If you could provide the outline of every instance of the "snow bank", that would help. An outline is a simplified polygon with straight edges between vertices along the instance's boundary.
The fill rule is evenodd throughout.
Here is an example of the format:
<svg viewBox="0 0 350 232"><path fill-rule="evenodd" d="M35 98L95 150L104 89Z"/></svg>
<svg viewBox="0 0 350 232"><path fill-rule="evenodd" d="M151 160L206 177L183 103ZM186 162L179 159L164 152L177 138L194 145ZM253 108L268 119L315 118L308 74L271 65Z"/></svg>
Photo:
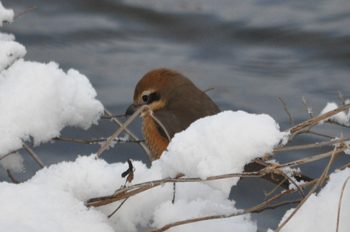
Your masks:
<svg viewBox="0 0 350 232"><path fill-rule="evenodd" d="M210 176L232 173L242 173L245 165L255 158L263 156L273 151L273 148L283 140L287 138L288 134L280 131L278 125L270 116L263 114L259 115L251 114L241 111L236 112L230 111L222 112L217 115L200 119L193 123L186 131L176 134L168 147L168 151L163 154L160 160L153 163L163 167L163 177L175 177L178 173L182 173L189 177L198 177L205 179ZM239 179L239 177L207 183L228 195L232 186L236 184Z"/></svg>
<svg viewBox="0 0 350 232"><path fill-rule="evenodd" d="M23 141L33 140L34 145L38 145L60 135L60 131L67 126L76 126L85 129L89 128L92 124L96 124L99 117L103 112L103 106L96 98L96 92L86 77L75 70L70 70L66 73L59 68L58 64L51 62L47 64L26 61L22 59L26 53L26 49L20 44L14 41L14 36L8 34L0 33L0 107L1 111L0 118L0 158L6 154L22 147ZM17 172L23 170L23 165L17 163L23 159L18 158L19 154L6 157L0 161L3 166ZM9 18L10 12L2 10L2 6L0 3L0 19L10 20Z"/></svg>
<svg viewBox="0 0 350 232"><path fill-rule="evenodd" d="M193 183L177 183L175 203L172 203L173 193L172 183L157 187L129 198L112 218L106 219L122 202L117 202L101 207L88 209L83 202L94 197L111 195L126 182L120 175L129 167L126 163L107 164L104 160L98 160L92 155L79 157L73 162L63 162L40 170L29 180L18 185L0 181L0 231L25 231L34 232L97 231L101 232L118 231L136 231L162 227L167 224L183 220L215 215L229 215L240 211L228 197L231 187L237 183L238 178L216 181ZM86 77L75 70L62 71L54 61L47 64L25 61L23 58L26 53L25 47L14 41L14 35L0 33L0 157L22 146L23 141L32 140L36 146L60 135L60 131L66 126L76 126L86 129L96 122L103 111L103 105L96 99L96 92ZM245 165L255 158L270 153L277 144L285 142L288 135L280 131L278 125L270 116L250 114L242 111L235 112L227 111L214 116L201 119L194 123L185 131L175 135L165 154L148 169L141 161L132 161L135 168L133 184L156 180L182 173L189 177L199 177L204 180L210 176L242 172ZM350 173L349 169L331 175L330 181L318 196L313 195L283 231L334 231L337 206L342 185ZM256 225L248 215L211 220L174 227L167 231L229 231L252 232L258 230ZM341 217L341 228L344 232L349 226L349 198L350 190L347 186L343 199ZM1 164L8 169L19 171L23 169L21 156L17 153L2 159ZM0 1L0 27L4 21L13 21L13 12L3 8ZM337 116L332 119L344 123L344 116L349 120L349 114ZM326 110L330 110L336 106L330 105ZM310 221L310 215L318 219Z"/></svg>
<svg viewBox="0 0 350 232"><path fill-rule="evenodd" d="M285 226L280 232L304 232L314 231L323 232L336 231L337 218L338 212L338 206L342 187L348 177L350 177L350 169L348 168L344 170L336 172L330 175L330 179L325 187L320 192L318 195L314 194L310 196L310 197L300 209ZM339 232L345 232L349 231L350 225L349 217L350 219L350 183L349 181L344 190L342 201L340 216L340 221ZM291 209L286 212L280 223L286 220L289 215L295 210Z"/></svg>
<svg viewBox="0 0 350 232"><path fill-rule="evenodd" d="M0 33L0 71L4 70L4 69L9 67L15 60L22 57L26 54L26 50L25 47L18 43L14 41L12 41L16 38L12 35L8 34Z"/></svg>
<svg viewBox="0 0 350 232"><path fill-rule="evenodd" d="M64 162L39 171L33 178L24 183L18 185L6 183L0 183L0 203L2 207L0 214L0 231L58 231L62 232L67 231L137 231L143 228L161 227L166 224L180 220L217 214L230 214L238 211L234 206L234 202L227 199L223 193L202 183L182 184L177 185L175 205L171 203L173 192L172 183L161 186L129 198L114 216L107 220L106 216L114 211L121 202L117 202L104 207L87 209L82 203L90 198L111 194L126 182L120 175L129 167L126 163L107 164L104 160L96 160L94 155L87 157L78 157L75 162ZM213 220L176 227L169 231L231 231L238 231L247 232L256 231L256 224L250 221L249 215ZM161 170L156 167L148 169L142 162L132 161L136 170L133 184L161 178Z"/></svg>
<svg viewBox="0 0 350 232"><path fill-rule="evenodd" d="M4 21L11 22L12 22L14 17L14 13L13 10L10 9L10 10L4 8L0 0L0 26L2 26Z"/></svg>

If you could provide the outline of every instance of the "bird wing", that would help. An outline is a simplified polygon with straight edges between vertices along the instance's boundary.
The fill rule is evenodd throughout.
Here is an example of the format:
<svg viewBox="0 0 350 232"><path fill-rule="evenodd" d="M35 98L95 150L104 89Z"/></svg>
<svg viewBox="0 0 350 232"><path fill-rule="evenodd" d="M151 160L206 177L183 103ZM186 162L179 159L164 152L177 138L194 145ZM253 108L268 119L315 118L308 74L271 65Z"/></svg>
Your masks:
<svg viewBox="0 0 350 232"><path fill-rule="evenodd" d="M166 110L158 110L154 115L162 124L171 138L173 138L174 134L179 132L187 128L188 127L185 127L181 121L175 114L170 111ZM159 134L164 138L168 140L168 138L162 127L157 123L156 123Z"/></svg>
<svg viewBox="0 0 350 232"><path fill-rule="evenodd" d="M216 104L204 93L201 91L199 91L195 94L192 92L190 97L183 95L173 102L169 102L167 107L156 111L154 114L164 126L168 133L171 138L175 135L174 134L182 131L189 127L193 122L201 118L219 113L220 111ZM158 130L161 135L167 140L166 134L158 124Z"/></svg>

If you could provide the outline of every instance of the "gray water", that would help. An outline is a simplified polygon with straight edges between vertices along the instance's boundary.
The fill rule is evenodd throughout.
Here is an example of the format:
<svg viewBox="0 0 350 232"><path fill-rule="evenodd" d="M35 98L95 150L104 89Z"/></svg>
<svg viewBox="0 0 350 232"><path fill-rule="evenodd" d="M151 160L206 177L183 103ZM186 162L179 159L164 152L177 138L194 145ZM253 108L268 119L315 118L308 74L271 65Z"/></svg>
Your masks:
<svg viewBox="0 0 350 232"><path fill-rule="evenodd" d="M154 68L167 67L181 72L188 77L201 89L214 88L209 94L222 110L243 110L253 113L265 113L271 115L280 125L282 130L288 129L291 125L278 97L282 97L286 102L295 122L299 123L310 118L301 100L303 95L317 116L328 101L339 102L338 91L342 92L345 98L350 98L350 0L322 1L318 0L272 1L194 0L190 1L172 0L60 0L54 1L2 0L3 6L14 9L16 15L36 5L37 9L24 15L0 29L4 32L12 33L16 36L16 40L25 46L28 52L24 59L46 63L54 60L66 71L71 68L76 69L88 77L98 93L98 98L106 108L116 114L122 114L132 101L134 86L145 73ZM74 160L77 154L88 155L98 150L99 146L58 142L34 148L47 166L65 160ZM262 189L269 191L274 187L257 179L245 179L232 189L231 198L235 200L237 207L246 208L256 205L264 200ZM135 144L120 144L105 152L102 157L109 162L125 162L127 158L147 160L142 150ZM86 139L110 136L118 127L107 120L101 120L100 124L87 131L83 131L75 128L67 128L62 132L62 136ZM288 206L251 215L257 221L261 232L269 227L274 228ZM14 176L21 181L30 178L40 167L23 151L27 171ZM317 178L328 161L324 160L301 168L305 174ZM304 154L289 153L294 157L288 158L286 154L278 158L281 162L326 151L330 148L326 148ZM319 138L308 135L295 140L295 144L304 144L319 141ZM141 137L140 120L131 124L130 128ZM339 137L339 131L332 126L323 130ZM10 181L4 170L0 170L0 181ZM340 165L349 161L349 156L341 155L338 161Z"/></svg>

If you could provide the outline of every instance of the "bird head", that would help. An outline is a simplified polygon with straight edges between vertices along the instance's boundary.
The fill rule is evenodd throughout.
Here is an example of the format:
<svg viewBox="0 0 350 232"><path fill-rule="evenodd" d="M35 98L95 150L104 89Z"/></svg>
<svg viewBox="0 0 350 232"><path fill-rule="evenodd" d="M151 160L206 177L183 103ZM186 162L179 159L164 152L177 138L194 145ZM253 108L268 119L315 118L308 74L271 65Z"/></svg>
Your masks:
<svg viewBox="0 0 350 232"><path fill-rule="evenodd" d="M142 118L149 114L150 111L155 112L158 110L166 108L174 102L183 101L181 100L185 98L184 94L189 95L186 91L192 88L196 88L190 80L179 73L175 71L168 69L163 68L150 71L138 82L135 88L134 94L133 103L126 111L126 115L132 115L137 109L146 104L149 108L140 114Z"/></svg>

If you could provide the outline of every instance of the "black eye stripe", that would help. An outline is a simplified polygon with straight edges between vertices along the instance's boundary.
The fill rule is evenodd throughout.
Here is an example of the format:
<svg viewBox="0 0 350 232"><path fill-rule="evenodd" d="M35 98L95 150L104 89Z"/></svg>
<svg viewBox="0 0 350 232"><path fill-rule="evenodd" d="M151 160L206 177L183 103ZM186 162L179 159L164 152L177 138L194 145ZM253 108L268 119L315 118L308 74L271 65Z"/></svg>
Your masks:
<svg viewBox="0 0 350 232"><path fill-rule="evenodd" d="M147 104L149 104L155 101L157 101L161 98L160 97L159 93L155 92L152 93L148 94L150 95L143 95L142 97L142 101Z"/></svg>

